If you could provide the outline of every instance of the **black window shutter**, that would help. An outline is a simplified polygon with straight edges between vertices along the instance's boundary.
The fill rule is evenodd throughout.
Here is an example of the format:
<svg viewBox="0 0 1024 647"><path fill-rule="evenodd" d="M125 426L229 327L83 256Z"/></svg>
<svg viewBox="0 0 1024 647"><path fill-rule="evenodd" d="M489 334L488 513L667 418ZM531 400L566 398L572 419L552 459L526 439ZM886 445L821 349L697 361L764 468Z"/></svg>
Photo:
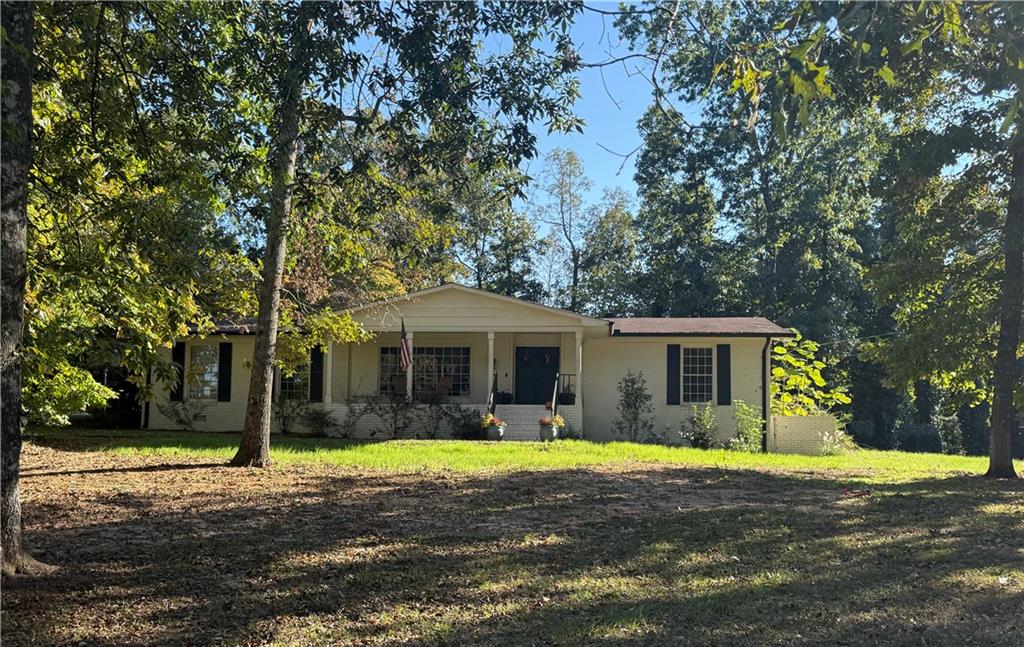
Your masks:
<svg viewBox="0 0 1024 647"><path fill-rule="evenodd" d="M680 404L681 379L680 353L680 346L677 344L667 346L667 404L672 405L676 405Z"/></svg>
<svg viewBox="0 0 1024 647"><path fill-rule="evenodd" d="M174 385L170 393L170 401L183 401L185 377L185 362L186 344L183 342L177 342L172 349L172 362L176 365L177 377Z"/></svg>
<svg viewBox="0 0 1024 647"><path fill-rule="evenodd" d="M232 343L228 342L223 342L219 344L218 380L218 393L217 400L223 402L230 402L231 397L232 357Z"/></svg>
<svg viewBox="0 0 1024 647"><path fill-rule="evenodd" d="M323 350L318 346L311 349L310 363L309 402L323 402L324 370Z"/></svg>
<svg viewBox="0 0 1024 647"><path fill-rule="evenodd" d="M716 359L717 367L717 405L731 405L731 344L719 344L716 349L718 354Z"/></svg>

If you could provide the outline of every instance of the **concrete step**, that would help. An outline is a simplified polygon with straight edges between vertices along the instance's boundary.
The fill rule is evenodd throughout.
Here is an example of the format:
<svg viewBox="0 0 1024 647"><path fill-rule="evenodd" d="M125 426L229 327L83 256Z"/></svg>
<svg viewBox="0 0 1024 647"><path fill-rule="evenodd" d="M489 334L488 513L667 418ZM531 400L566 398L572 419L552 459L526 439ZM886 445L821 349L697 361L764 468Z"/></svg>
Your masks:
<svg viewBox="0 0 1024 647"><path fill-rule="evenodd" d="M540 439L538 419L551 413L542 405L497 405L495 411L496 416L506 422L505 439L510 440L528 440L535 441Z"/></svg>

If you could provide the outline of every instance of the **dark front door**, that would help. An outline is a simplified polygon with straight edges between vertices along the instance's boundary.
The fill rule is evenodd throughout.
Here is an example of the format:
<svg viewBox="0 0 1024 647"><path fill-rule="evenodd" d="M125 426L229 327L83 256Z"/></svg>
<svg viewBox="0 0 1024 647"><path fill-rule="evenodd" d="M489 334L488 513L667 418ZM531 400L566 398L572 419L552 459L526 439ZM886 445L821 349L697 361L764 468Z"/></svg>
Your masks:
<svg viewBox="0 0 1024 647"><path fill-rule="evenodd" d="M517 404L543 404L551 400L555 380L559 365L559 347L516 347L515 380L515 400Z"/></svg>

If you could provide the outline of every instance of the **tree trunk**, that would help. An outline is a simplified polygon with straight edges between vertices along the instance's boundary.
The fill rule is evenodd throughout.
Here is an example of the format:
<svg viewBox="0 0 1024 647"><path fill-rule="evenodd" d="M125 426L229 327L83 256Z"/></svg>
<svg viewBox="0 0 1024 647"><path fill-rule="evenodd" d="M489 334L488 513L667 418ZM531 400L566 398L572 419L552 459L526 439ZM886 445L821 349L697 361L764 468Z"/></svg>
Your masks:
<svg viewBox="0 0 1024 647"><path fill-rule="evenodd" d="M31 558L23 549L21 541L21 510L19 489L21 436L21 362L24 327L24 298L26 277L28 177L31 160L31 90L33 34L33 12L31 3L3 2L2 7L2 27L6 34L1 53L4 84L2 115L3 129L0 180L2 188L2 211L0 218L0 262L0 385L0 499L0 554L3 574L46 572L50 569Z"/></svg>
<svg viewBox="0 0 1024 647"><path fill-rule="evenodd" d="M287 74L282 84L282 95L275 121L276 126L271 167L272 181L271 206L267 226L267 239L259 298L259 307L254 345L252 368L243 432L239 449L229 464L237 466L267 467L270 463L269 451L273 379L279 318L280 298L287 247L287 233L292 207L292 198L298 154L301 100L303 81L300 43L304 34L298 32Z"/></svg>
<svg viewBox="0 0 1024 647"><path fill-rule="evenodd" d="M1011 187L1003 234L1005 261L999 308L1000 328L994 371L994 395L992 404L989 466L986 476L997 478L1016 478L1012 455L1012 438L1016 422L1013 399L1017 373L1017 358L1024 305L1024 124L1018 124L1012 152L1013 157Z"/></svg>
<svg viewBox="0 0 1024 647"><path fill-rule="evenodd" d="M578 293L580 262L580 255L578 250L573 246L571 251L572 273L571 284L570 305L569 310L572 312L579 312Z"/></svg>

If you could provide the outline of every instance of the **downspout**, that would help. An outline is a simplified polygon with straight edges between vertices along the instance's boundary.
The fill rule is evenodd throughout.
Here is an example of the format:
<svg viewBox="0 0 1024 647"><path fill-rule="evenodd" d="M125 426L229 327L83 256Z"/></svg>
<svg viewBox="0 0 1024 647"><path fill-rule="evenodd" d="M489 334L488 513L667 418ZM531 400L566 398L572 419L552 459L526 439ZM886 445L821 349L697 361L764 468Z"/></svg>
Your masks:
<svg viewBox="0 0 1024 647"><path fill-rule="evenodd" d="M769 411L769 382L768 377L769 351L771 343L771 337L766 337L765 345L762 351L762 368L761 372L762 390L762 429L761 448L763 453L767 453L768 449L768 425L770 412Z"/></svg>

